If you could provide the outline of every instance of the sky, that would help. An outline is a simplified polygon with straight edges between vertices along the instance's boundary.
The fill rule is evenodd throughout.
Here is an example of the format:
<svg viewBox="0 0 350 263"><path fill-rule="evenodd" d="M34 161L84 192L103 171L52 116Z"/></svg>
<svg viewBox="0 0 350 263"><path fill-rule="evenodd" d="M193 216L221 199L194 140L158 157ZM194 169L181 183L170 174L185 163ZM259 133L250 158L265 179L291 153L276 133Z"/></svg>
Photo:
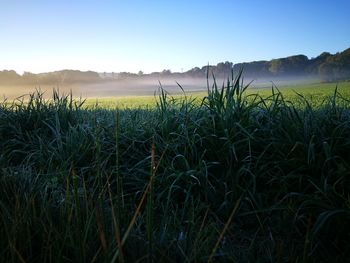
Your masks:
<svg viewBox="0 0 350 263"><path fill-rule="evenodd" d="M54 1L34 0L0 0L0 70L12 69L20 73L27 71L35 73L66 69L89 70L101 72L137 72L141 70L146 73L168 69L177 72L185 71L195 67L227 61L235 63L270 59L299 54L314 57L325 51L336 53L350 47L350 0L286 0L282 1L264 0L221 0L203 1L178 0L174 1L138 0L95 0L58 0Z"/></svg>

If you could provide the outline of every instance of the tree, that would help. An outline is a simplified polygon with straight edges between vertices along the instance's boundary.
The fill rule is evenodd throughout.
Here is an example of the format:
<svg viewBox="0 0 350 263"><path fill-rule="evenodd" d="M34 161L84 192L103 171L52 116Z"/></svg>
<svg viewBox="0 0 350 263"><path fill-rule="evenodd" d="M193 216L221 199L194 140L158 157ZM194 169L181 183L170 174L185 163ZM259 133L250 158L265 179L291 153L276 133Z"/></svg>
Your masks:
<svg viewBox="0 0 350 263"><path fill-rule="evenodd" d="M167 69L165 69L160 73L163 75L170 75L171 74L171 70Z"/></svg>
<svg viewBox="0 0 350 263"><path fill-rule="evenodd" d="M322 81L325 82L329 82L334 80L334 76L332 68L332 65L329 63L322 63L319 67L319 75Z"/></svg>
<svg viewBox="0 0 350 263"><path fill-rule="evenodd" d="M1 83L12 84L16 84L21 78L21 76L17 74L14 70L2 70L4 71L0 71L0 79Z"/></svg>
<svg viewBox="0 0 350 263"><path fill-rule="evenodd" d="M271 73L276 74L283 72L283 68L281 59L274 59L276 60L271 60L269 70Z"/></svg>

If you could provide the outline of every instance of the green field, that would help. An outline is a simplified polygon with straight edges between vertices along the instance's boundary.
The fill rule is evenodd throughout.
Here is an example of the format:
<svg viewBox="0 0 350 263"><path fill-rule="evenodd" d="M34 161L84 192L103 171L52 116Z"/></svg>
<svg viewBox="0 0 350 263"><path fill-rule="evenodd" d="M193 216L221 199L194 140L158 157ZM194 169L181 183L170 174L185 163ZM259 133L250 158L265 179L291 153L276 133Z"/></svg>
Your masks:
<svg viewBox="0 0 350 263"><path fill-rule="evenodd" d="M338 87L338 92L346 98L350 98L350 82L341 82L337 83L311 83L277 87L286 98L287 99L294 99L299 97L296 93L302 94L307 100L311 101L316 105L321 104L324 99L330 96L334 93L336 87ZM157 96L122 96L124 97L106 98L91 98L87 99L85 105L89 107L93 107L97 105L102 108L111 109L120 108L118 109L133 108L140 108L155 107ZM271 95L272 84L269 86L267 85L255 87L253 82L245 93L250 94L254 94L258 93L262 96L266 97ZM195 99L200 103L207 93L205 92L190 92L185 94L191 98ZM174 99L179 99L183 98L183 94L173 95Z"/></svg>
<svg viewBox="0 0 350 263"><path fill-rule="evenodd" d="M239 75L237 80L232 80L222 89L212 86L206 94L192 94L174 99L162 92L156 97L133 97L106 99L90 100L83 104L69 96L60 96L56 93L52 99L46 99L40 94L33 94L30 100L1 103L0 109L0 258L2 262L345 262L349 260L350 227L350 124L349 83L340 83L336 93L334 84L314 84L276 89L246 89L241 87ZM296 95L292 90L299 92L302 96Z"/></svg>

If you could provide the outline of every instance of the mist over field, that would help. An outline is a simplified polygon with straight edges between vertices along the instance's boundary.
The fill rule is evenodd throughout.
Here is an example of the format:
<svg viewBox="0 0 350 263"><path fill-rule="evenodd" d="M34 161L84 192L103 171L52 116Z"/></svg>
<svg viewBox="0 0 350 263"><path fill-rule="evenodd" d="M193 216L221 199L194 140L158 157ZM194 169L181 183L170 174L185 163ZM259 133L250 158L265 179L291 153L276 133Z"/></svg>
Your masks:
<svg viewBox="0 0 350 263"><path fill-rule="evenodd" d="M146 79L119 80L102 83L98 83L78 86L80 91L84 97L104 97L127 96L139 96L152 95L161 87L171 94L177 94L182 92L179 86L180 84L185 91L186 92L191 92L206 91L206 79L202 78L188 78L182 79L178 81L173 78L167 78L159 79L152 78Z"/></svg>
<svg viewBox="0 0 350 263"><path fill-rule="evenodd" d="M38 90L45 91L45 96L51 93L52 88L58 89L65 94L71 92L75 96L81 96L85 98L98 97L141 96L152 95L161 86L171 94L182 93L180 85L186 93L198 92L207 90L207 82L212 85L214 78L219 87L233 75L237 75L243 69L244 84L252 82L251 88L270 88L273 84L278 87L298 85L313 82L326 82L347 81L350 77L350 48L332 55L326 51L314 58L309 58L304 55L297 55L266 61L257 61L234 64L227 61L216 64L193 68L184 72L173 72L169 69L145 74L141 70L137 73L123 72L106 72L100 73L92 71L66 70L34 74L26 71L21 75L13 70L6 70L0 71L0 94L8 98L14 98Z"/></svg>
<svg viewBox="0 0 350 263"><path fill-rule="evenodd" d="M161 87L171 94L177 94L182 92L180 87L177 84L175 79L169 78L160 80L156 79L139 80L135 79L131 80L121 80L109 81L94 83L83 83L51 85L47 84L41 85L31 85L26 83L19 85L0 85L0 95L9 99L13 99L23 95L31 93L37 90L44 92L45 97L51 97L53 89L57 89L62 93L66 94L72 92L74 97L92 98L105 97L137 96L144 96L153 95ZM193 79L187 78L178 82L186 92L197 92L206 90L206 79Z"/></svg>
<svg viewBox="0 0 350 263"><path fill-rule="evenodd" d="M133 79L131 80L120 80L102 83L82 84L72 87L73 94L76 96L80 96L88 98L93 97L109 97L132 96L146 96L153 95L161 87L170 94L178 94L183 93L182 88L186 93L207 92L207 85L212 86L214 82L213 78L209 77L208 82L206 78L182 78L177 80L176 78L169 78L157 79L153 78L142 80ZM319 79L312 77L307 78L293 77L288 77L282 78L271 79L263 78L257 79L249 78L243 79L244 84L249 85L249 89L258 89L271 88L273 84L281 88L285 86L296 86L302 84L313 82L319 82ZM215 80L218 86L221 87L223 83L227 83L227 78L220 78Z"/></svg>
<svg viewBox="0 0 350 263"><path fill-rule="evenodd" d="M91 98L119 97L130 96L153 96L161 87L172 95L180 94L184 92L190 94L200 92L206 92L208 83L210 88L214 82L213 77L205 78L183 78L177 79L174 77L167 78L157 78L118 80L98 82L88 83L73 83L49 84L37 85L25 83L18 85L0 85L0 94L1 98L14 99L34 92L38 90L44 93L44 97L51 98L53 90L59 90L61 94L65 94L72 93L74 97ZM270 88L274 85L280 88L287 86L296 86L302 84L313 82L319 82L319 80L312 77L308 78L292 77L280 78L273 79L263 78L244 78L243 83L249 85L249 89L265 89ZM219 78L215 80L219 87L228 80L224 78Z"/></svg>

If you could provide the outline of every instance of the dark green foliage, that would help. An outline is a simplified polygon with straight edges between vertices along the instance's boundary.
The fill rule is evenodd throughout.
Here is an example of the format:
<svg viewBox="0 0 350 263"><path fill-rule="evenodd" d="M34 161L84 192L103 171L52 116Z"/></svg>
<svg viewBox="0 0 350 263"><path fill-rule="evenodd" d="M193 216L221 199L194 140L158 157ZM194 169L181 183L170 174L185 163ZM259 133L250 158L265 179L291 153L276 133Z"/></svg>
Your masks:
<svg viewBox="0 0 350 263"><path fill-rule="evenodd" d="M24 72L22 76L18 74L12 70L4 70L0 72L0 84L13 85L43 85L47 84L52 85L57 85L79 83L91 83L98 82L102 80L97 72L90 71L68 70L63 70L45 73L40 73L36 74L28 72Z"/></svg>
<svg viewBox="0 0 350 263"><path fill-rule="evenodd" d="M246 76L254 78L267 78L299 77L314 77L319 78L323 81L328 82L343 80L348 80L350 77L350 50L349 48L341 52L337 53L333 55L325 52L319 55L318 57L309 59L303 55L298 55L275 59L268 61L257 61L246 63L241 63L235 64L233 68L235 72L239 72L240 68L244 67ZM215 73L215 66L213 70Z"/></svg>
<svg viewBox="0 0 350 263"><path fill-rule="evenodd" d="M323 62L319 67L319 73L323 81L345 80L349 80L350 78L350 48L342 52L338 53L333 56L328 56L324 58L326 58Z"/></svg>
<svg viewBox="0 0 350 263"><path fill-rule="evenodd" d="M155 72L148 74L144 74L140 70L138 74L129 72L107 73L100 74L92 71L64 70L37 74L26 72L21 76L12 70L6 70L0 71L0 83L4 85L60 85L102 83L121 80L130 80L143 79L147 80L167 78L172 77L179 80L182 78L205 78L208 70L218 78L225 79L231 75L232 68L237 75L242 67L244 68L246 77L253 78L282 80L287 79L293 80L295 78L312 78L319 79L325 82L341 81L350 79L350 48L334 54L324 52L317 57L309 59L304 55L295 55L283 58L273 59L269 61L256 61L233 64L232 62L221 62L216 65L209 65L200 67L195 67L185 72L172 72L166 68L160 72Z"/></svg>
<svg viewBox="0 0 350 263"><path fill-rule="evenodd" d="M161 89L156 108L147 110L133 109L118 111L99 109L82 109L82 103L55 93L52 100L44 100L41 94L33 94L26 103L20 101L0 106L0 257L3 262L132 262L138 261L171 262L202 262L211 259L216 262L345 262L350 256L347 246L350 240L350 181L350 110L348 102L335 91L334 96L315 109L303 97L293 102L286 101L278 89L273 88L272 96L263 99L257 95L246 96L240 73L219 88L215 81L208 89L208 95L198 107L190 97L178 102Z"/></svg>

